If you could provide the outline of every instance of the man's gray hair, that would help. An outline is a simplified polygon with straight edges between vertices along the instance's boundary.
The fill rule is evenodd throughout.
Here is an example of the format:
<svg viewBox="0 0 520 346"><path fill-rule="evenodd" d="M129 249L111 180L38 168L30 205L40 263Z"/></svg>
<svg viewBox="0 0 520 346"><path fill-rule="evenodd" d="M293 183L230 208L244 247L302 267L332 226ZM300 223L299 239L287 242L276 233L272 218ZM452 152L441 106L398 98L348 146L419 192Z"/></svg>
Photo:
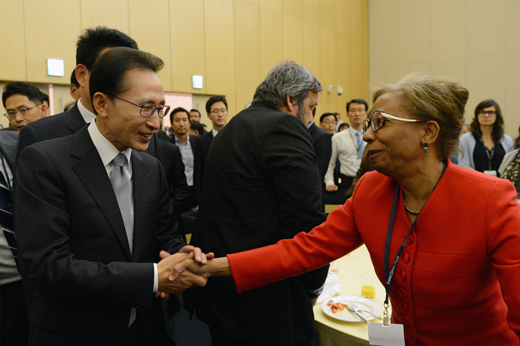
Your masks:
<svg viewBox="0 0 520 346"><path fill-rule="evenodd" d="M301 108L303 105L303 101L307 98L309 91L317 92L321 92L323 89L320 83L315 76L306 69L293 61L285 61L275 65L261 84L257 88L252 102L262 102L273 106L278 109L286 105L286 96L289 95L292 102L296 104Z"/></svg>

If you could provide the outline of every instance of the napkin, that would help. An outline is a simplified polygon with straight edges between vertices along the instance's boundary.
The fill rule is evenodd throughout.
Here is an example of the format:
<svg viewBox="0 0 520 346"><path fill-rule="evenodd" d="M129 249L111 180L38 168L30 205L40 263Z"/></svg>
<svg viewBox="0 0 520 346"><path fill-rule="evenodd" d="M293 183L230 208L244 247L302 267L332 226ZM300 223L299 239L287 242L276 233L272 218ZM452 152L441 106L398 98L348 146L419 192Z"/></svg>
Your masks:
<svg viewBox="0 0 520 346"><path fill-rule="evenodd" d="M332 297L338 293L340 292L340 281L338 277L335 273L329 272L326 280L324 285L324 289L320 296L318 298L317 303L319 304Z"/></svg>

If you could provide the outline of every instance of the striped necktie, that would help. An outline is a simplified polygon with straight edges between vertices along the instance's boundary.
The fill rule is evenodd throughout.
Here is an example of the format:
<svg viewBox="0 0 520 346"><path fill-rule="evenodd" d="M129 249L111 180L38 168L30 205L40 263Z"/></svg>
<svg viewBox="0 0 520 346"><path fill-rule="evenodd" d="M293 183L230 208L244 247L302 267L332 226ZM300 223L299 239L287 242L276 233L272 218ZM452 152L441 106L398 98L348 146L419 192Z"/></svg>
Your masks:
<svg viewBox="0 0 520 346"><path fill-rule="evenodd" d="M13 225L12 207L11 200L12 202L10 184L8 184L4 174L7 174L7 172L1 172L0 175L0 225L3 231L18 268L19 270L18 261L18 254L17 243L15 237ZM2 159L3 162L3 156Z"/></svg>

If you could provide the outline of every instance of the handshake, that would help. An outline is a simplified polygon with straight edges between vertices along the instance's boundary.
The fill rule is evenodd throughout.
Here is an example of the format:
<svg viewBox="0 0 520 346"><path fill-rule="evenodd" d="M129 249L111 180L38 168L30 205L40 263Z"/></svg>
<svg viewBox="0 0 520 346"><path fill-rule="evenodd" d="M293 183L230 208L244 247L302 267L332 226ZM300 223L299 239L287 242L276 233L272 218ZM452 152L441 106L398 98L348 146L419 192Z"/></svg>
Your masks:
<svg viewBox="0 0 520 346"><path fill-rule="evenodd" d="M215 258L213 253L204 254L199 248L187 245L177 253L172 255L165 251L161 251L160 256L163 259L157 264L158 278L158 296L164 297L168 294L178 294L190 287L197 286L204 287L207 281L210 276L231 276L231 273L227 257Z"/></svg>

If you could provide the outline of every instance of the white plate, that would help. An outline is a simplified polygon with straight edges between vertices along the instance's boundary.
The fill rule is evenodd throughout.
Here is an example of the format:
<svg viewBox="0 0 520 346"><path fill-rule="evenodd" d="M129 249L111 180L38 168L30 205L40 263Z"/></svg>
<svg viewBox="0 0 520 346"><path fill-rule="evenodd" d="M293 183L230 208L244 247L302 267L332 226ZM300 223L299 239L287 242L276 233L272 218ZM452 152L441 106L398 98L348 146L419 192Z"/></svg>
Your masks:
<svg viewBox="0 0 520 346"><path fill-rule="evenodd" d="M331 300L336 303L339 302L351 305L353 302L359 309L369 311L378 316L381 314L382 310L378 305L371 301L360 297L350 296L340 296L336 297L333 297L327 300L322 303L322 308L323 312L333 318L344 321L353 322L363 322L360 318L353 313L346 309L335 314L331 311L331 307L327 305L328 301ZM368 320L376 319L372 315L364 312L359 312L362 316Z"/></svg>

